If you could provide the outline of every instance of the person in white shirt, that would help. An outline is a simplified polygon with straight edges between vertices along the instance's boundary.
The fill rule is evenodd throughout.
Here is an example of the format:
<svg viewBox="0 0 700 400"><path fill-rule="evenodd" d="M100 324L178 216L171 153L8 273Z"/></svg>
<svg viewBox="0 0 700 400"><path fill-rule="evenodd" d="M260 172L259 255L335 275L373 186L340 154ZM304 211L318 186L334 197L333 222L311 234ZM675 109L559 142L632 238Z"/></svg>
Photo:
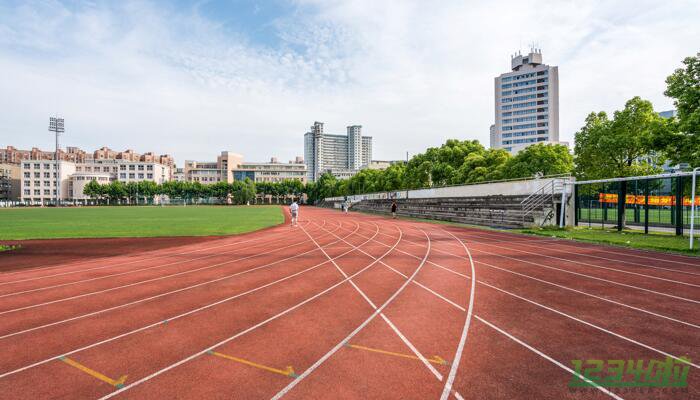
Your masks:
<svg viewBox="0 0 700 400"><path fill-rule="evenodd" d="M290 205L291 223L292 227L297 225L297 221L299 210L299 206L296 201L292 201L294 202Z"/></svg>

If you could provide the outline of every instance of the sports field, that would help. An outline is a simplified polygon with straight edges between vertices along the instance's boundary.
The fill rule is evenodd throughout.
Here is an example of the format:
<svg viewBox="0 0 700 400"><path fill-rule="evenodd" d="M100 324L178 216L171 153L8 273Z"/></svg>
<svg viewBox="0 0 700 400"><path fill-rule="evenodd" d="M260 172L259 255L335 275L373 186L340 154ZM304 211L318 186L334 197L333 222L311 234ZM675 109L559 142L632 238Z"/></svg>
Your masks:
<svg viewBox="0 0 700 400"><path fill-rule="evenodd" d="M225 235L248 232L278 224L285 221L280 206L172 206L168 207L144 206L142 207L87 207L53 208L22 208L0 209L0 220L2 224L0 231L0 240L71 238L140 237Z"/></svg>
<svg viewBox="0 0 700 400"><path fill-rule="evenodd" d="M45 398L122 399L493 399L700 399L700 260L694 257L633 250L494 231L303 207L298 228L282 225L261 231L173 248L0 273L0 397L32 400ZM671 363L674 371L686 373L686 387L609 388L604 382L615 382L615 359L628 363L621 381L640 380L652 360ZM585 380L576 369L577 361L595 381L591 387L575 387ZM597 362L610 368L605 381L596 379Z"/></svg>

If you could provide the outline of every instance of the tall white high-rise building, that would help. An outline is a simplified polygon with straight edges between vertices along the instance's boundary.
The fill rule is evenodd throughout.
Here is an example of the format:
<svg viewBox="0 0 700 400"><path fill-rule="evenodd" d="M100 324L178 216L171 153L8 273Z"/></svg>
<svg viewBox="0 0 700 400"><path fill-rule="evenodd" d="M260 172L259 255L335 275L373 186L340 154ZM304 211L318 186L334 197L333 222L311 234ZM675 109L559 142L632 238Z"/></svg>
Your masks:
<svg viewBox="0 0 700 400"><path fill-rule="evenodd" d="M324 172L330 172L338 178L347 178L353 175L358 171L369 166L372 155L372 138L368 136L362 136L361 125L348 126L346 135L325 134L323 122L315 122L304 136L304 147L305 151L304 158L308 168L308 181L316 181Z"/></svg>
<svg viewBox="0 0 700 400"><path fill-rule="evenodd" d="M559 88L558 67L542 64L542 52L538 49L533 49L525 56L518 54L511 57L511 71L503 74L495 78L495 122L490 133L491 148L502 148L513 154L535 143L559 143Z"/></svg>

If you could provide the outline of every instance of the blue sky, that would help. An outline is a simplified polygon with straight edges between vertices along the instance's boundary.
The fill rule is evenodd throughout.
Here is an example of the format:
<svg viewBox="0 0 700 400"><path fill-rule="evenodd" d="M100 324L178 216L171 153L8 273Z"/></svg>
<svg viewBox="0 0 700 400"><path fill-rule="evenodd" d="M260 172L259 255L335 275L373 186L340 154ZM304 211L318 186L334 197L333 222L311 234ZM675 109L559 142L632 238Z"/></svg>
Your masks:
<svg viewBox="0 0 700 400"><path fill-rule="evenodd" d="M392 159L439 145L448 138L477 139L488 145L488 129L493 120L493 78L509 69L510 55L534 42L543 50L545 63L560 66L560 139L570 141L589 111L620 109L628 98L639 95L652 101L660 111L673 107L671 101L663 96L664 80L687 57L700 50L700 2L695 0L655 1L435 1L307 0L162 2L152 1L42 1L0 1L0 145L52 147L52 140L46 129L47 116L57 113L65 117L67 130L62 143L92 149L103 146L174 154L179 165L186 159L213 159L222 149L242 153L248 161L259 161L274 156L284 160L303 153L303 134L315 120L326 122L326 131L342 133L347 125L362 124L364 133L374 137L374 159Z"/></svg>

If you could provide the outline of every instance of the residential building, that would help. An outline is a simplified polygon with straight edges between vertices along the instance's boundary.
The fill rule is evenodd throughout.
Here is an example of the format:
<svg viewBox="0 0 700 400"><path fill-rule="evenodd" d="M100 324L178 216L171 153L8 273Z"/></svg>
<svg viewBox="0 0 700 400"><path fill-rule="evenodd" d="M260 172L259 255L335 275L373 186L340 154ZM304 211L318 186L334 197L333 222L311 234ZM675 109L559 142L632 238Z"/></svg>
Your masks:
<svg viewBox="0 0 700 400"><path fill-rule="evenodd" d="M559 86L558 67L543 64L542 54L539 49L533 49L525 56L518 54L511 57L511 71L503 74L495 78L495 122L491 137L491 148L503 148L513 154L535 143L559 143Z"/></svg>
<svg viewBox="0 0 700 400"><path fill-rule="evenodd" d="M88 199L83 194L83 187L93 179L103 184L113 181L120 181L124 183L144 181L151 181L160 184L169 180L172 174L169 166L153 162L131 161L123 159L88 159L86 163L75 163L68 161L60 161L60 168L58 177L55 168L55 163L48 160L29 160L22 162L21 201L30 204L51 204L55 202L56 190L60 190L59 196L62 201L73 202Z"/></svg>
<svg viewBox="0 0 700 400"><path fill-rule="evenodd" d="M75 173L75 163L68 161L59 161L60 166L59 171L56 171L56 163L49 160L27 160L22 162L21 177L21 193L20 198L22 202L33 204L51 204L55 203L57 192L60 200L65 201L70 199L70 176Z"/></svg>
<svg viewBox="0 0 700 400"><path fill-rule="evenodd" d="M404 164L407 162L403 160L393 160L389 161L379 160L372 160L367 168L371 169L382 170L386 169L392 165L395 164Z"/></svg>
<svg viewBox="0 0 700 400"><path fill-rule="evenodd" d="M295 160L288 163L282 163L278 162L277 158L273 157L270 162L243 162L233 172L235 180L239 181L248 178L255 182L278 182L286 180L299 180L303 183L307 183L307 166L302 162L298 161L303 161L299 156Z"/></svg>
<svg viewBox="0 0 700 400"><path fill-rule="evenodd" d="M15 164L0 164L0 202L17 201L20 199L21 185L21 181L20 166Z"/></svg>
<svg viewBox="0 0 700 400"><path fill-rule="evenodd" d="M324 132L324 123L315 121L309 132L304 135L304 146L305 152L304 156L308 169L307 176L309 181L316 181L324 172L330 172L337 177L342 178L350 177L360 170L369 166L372 156L372 138L368 136L362 136L362 126L358 125L348 126L346 135L328 134Z"/></svg>
<svg viewBox="0 0 700 400"><path fill-rule="evenodd" d="M185 161L184 170L184 181L199 182L206 184L215 183L221 181L230 183L234 181L234 176L233 171L238 168L243 161L242 155L227 151L224 151L218 156L216 161L195 161L189 160Z"/></svg>
<svg viewBox="0 0 700 400"><path fill-rule="evenodd" d="M184 168L176 168L174 173L173 174L173 180L176 181L181 182L186 181L184 170Z"/></svg>

